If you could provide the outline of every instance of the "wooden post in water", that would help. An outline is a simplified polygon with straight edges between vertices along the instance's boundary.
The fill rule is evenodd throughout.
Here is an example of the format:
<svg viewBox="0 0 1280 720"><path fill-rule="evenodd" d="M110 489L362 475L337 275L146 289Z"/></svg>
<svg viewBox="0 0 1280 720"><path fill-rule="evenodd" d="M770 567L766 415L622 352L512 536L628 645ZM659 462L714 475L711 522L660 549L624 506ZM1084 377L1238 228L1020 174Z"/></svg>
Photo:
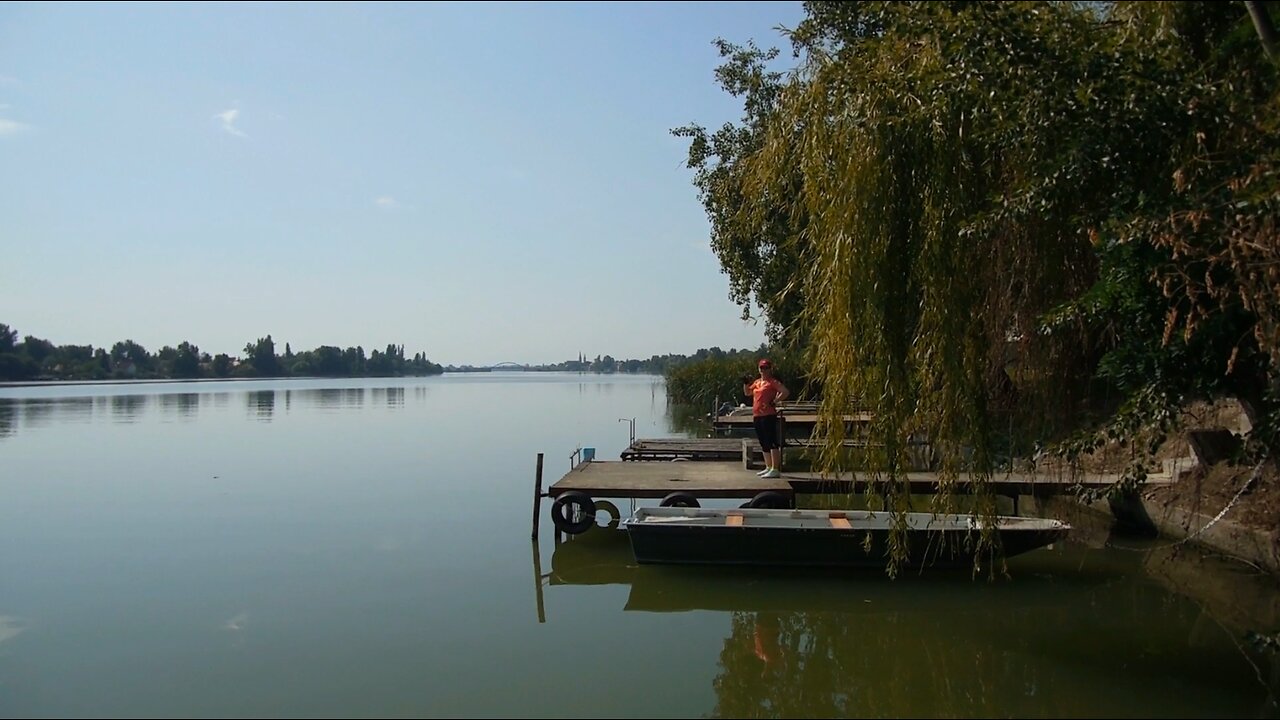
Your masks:
<svg viewBox="0 0 1280 720"><path fill-rule="evenodd" d="M543 465L544 457L544 453L538 453L537 457L535 481L535 491L533 499L532 540L537 542L539 534L540 508L540 502L542 495Z"/></svg>
<svg viewBox="0 0 1280 720"><path fill-rule="evenodd" d="M532 548L533 563L535 578L535 595L538 623L546 623L544 599L542 587L542 578L540 558L540 550L538 544L534 541Z"/></svg>

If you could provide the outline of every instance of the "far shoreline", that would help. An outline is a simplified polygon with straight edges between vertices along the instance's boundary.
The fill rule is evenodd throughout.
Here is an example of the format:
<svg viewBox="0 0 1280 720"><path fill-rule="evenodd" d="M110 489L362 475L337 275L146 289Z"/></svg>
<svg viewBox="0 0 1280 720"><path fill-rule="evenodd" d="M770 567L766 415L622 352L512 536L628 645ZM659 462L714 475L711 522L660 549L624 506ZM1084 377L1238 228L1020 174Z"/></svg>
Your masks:
<svg viewBox="0 0 1280 720"><path fill-rule="evenodd" d="M287 380L313 380L358 379L435 377L441 374L431 375L369 376L266 376L215 378L182 378L136 379L84 380L9 381L0 382L0 388L44 387L49 386L78 386L141 385L181 383L206 383Z"/></svg>

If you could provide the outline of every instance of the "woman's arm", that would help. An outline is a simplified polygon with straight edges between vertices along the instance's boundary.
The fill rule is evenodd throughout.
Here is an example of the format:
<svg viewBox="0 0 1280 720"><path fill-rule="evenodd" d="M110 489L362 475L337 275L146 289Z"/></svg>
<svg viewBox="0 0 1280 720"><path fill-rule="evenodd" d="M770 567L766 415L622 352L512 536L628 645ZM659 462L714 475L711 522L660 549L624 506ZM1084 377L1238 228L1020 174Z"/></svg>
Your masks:
<svg viewBox="0 0 1280 720"><path fill-rule="evenodd" d="M786 386L778 380L779 391L775 401L780 402L784 401L790 397L790 393Z"/></svg>

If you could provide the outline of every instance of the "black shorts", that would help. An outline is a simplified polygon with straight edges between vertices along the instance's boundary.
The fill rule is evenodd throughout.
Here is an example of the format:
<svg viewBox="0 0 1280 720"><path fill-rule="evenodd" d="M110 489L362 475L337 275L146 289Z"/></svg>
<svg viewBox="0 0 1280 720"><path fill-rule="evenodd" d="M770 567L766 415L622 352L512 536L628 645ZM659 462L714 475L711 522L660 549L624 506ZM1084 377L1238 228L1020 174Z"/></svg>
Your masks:
<svg viewBox="0 0 1280 720"><path fill-rule="evenodd" d="M754 428L763 451L767 452L772 449L781 447L779 432L778 415L754 416L753 421Z"/></svg>

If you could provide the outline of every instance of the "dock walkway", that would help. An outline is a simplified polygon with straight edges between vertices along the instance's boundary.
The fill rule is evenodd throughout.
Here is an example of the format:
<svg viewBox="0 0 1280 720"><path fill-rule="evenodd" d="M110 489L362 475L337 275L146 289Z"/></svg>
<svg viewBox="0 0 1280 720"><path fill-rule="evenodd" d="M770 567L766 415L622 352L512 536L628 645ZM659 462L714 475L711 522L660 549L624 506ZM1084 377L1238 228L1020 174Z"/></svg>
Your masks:
<svg viewBox="0 0 1280 720"><path fill-rule="evenodd" d="M573 490L595 497L620 498L661 498L672 492L680 491L707 498L750 498L761 492L772 491L790 494L832 494L863 493L876 484L868 473L831 475L815 472L783 472L781 479L763 480L738 462L658 462L592 461L580 464L548 488L547 496L552 497ZM1014 473L992 477L988 483L994 493L1007 496L1064 494L1083 488L1107 488L1119 482L1121 475L1092 473L1073 476L1023 473ZM944 480L937 472L911 472L905 475L913 493L928 494L938 492ZM1146 487L1164 486L1173 482L1169 476L1153 475L1146 480ZM963 474L953 487L959 493L971 492L972 485Z"/></svg>
<svg viewBox="0 0 1280 720"><path fill-rule="evenodd" d="M762 452L759 442L752 438L676 438L636 439L620 456L623 461L667 461L679 459L698 461L727 461L740 460L747 463L750 457L760 457ZM809 438L787 438L784 442L785 448L808 448L822 446L822 441ZM869 444L864 441L849 439L842 444L848 448L865 447Z"/></svg>

